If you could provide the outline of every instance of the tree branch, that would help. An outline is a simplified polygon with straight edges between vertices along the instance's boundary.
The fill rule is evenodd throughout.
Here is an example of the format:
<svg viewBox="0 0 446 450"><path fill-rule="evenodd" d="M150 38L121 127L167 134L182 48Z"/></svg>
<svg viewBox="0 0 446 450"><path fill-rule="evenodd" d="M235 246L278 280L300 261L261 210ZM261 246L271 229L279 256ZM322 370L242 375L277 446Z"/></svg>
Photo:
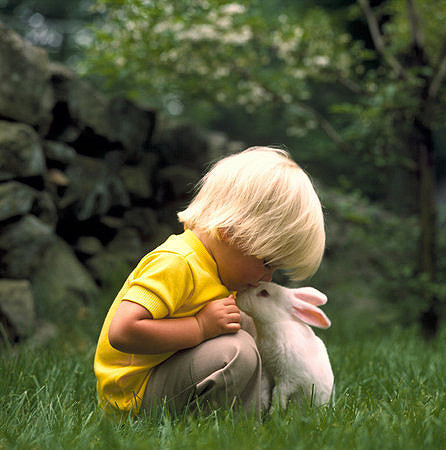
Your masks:
<svg viewBox="0 0 446 450"><path fill-rule="evenodd" d="M402 77L406 77L405 71L403 67L399 62L391 53L387 51L381 33L379 29L378 23L368 0L358 0L358 4L359 3L365 15L371 36L375 47L378 53L382 55L387 62L392 68L395 72L397 76Z"/></svg>
<svg viewBox="0 0 446 450"><path fill-rule="evenodd" d="M331 124L321 113L309 105L304 103L299 103L299 106L306 110L311 114L317 122L320 127L326 134L336 145L338 147L345 152L351 154L355 153L354 149L348 144Z"/></svg>
<svg viewBox="0 0 446 450"><path fill-rule="evenodd" d="M311 114L319 126L334 143L342 150L348 153L354 153L354 149L349 145L323 115L315 109L309 105L300 101L294 101L295 104ZM273 102L281 104L285 104L287 103L281 94L275 91L268 86L258 82L248 71L238 66L234 65L233 70L242 76L245 80L249 80L255 82L271 95Z"/></svg>
<svg viewBox="0 0 446 450"><path fill-rule="evenodd" d="M345 78L339 75L338 73L334 72L334 76L336 81L338 82L352 93L360 95L368 95L367 90L353 80L351 79Z"/></svg>
<svg viewBox="0 0 446 450"><path fill-rule="evenodd" d="M446 77L446 40L443 44L440 54L437 67L434 71L429 88L428 94L431 99L437 95L442 83Z"/></svg>
<svg viewBox="0 0 446 450"><path fill-rule="evenodd" d="M412 39L413 43L413 47L418 51L418 49L424 52L423 36L419 24L419 18L416 12L415 7L413 0L407 0L408 13L408 17L411 28Z"/></svg>
<svg viewBox="0 0 446 450"><path fill-rule="evenodd" d="M325 76L325 81L332 79L335 82L341 84L345 88L351 93L358 95L369 95L368 91L362 86L358 83L352 78L347 78L343 76L339 71L335 69L325 68L321 73L321 77L324 78Z"/></svg>

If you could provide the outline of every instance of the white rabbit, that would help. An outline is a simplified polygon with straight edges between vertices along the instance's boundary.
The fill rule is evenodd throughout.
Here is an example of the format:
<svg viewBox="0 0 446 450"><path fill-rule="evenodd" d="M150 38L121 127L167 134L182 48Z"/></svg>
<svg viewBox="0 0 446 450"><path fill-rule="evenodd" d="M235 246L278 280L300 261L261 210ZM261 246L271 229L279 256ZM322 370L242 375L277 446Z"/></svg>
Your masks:
<svg viewBox="0 0 446 450"><path fill-rule="evenodd" d="M316 289L309 287L291 289L269 282L261 282L258 287L253 287L238 293L236 301L241 310L253 318L257 332L257 344L262 360L262 402L264 409L280 406L285 409L290 398L299 402L305 399L312 399L315 405L328 404L333 389L334 377L325 345L307 324L327 329L331 324L329 319L317 306L326 303L327 297Z"/></svg>

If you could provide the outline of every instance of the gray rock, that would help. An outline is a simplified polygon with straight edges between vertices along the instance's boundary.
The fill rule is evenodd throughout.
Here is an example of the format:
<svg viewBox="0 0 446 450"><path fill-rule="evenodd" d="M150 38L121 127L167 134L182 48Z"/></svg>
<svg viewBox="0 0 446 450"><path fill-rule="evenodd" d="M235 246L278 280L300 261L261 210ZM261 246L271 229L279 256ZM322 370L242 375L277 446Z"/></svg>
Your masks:
<svg viewBox="0 0 446 450"><path fill-rule="evenodd" d="M35 324L35 332L27 342L31 348L39 348L45 346L49 342L56 338L58 334L58 329L56 325L50 322L43 320L37 320Z"/></svg>
<svg viewBox="0 0 446 450"><path fill-rule="evenodd" d="M53 191L54 191L54 187L65 187L69 185L69 180L68 178L62 170L56 169L53 168L48 170L45 176L45 180L47 188Z"/></svg>
<svg viewBox="0 0 446 450"><path fill-rule="evenodd" d="M53 141L44 141L43 146L44 151L45 155L48 159L59 163L63 165L67 165L72 162L75 158L76 154L75 150L71 147L63 142Z"/></svg>
<svg viewBox="0 0 446 450"><path fill-rule="evenodd" d="M185 167L178 165L170 165L160 170L159 174L160 188L159 192L161 201L164 202L171 200L190 198L194 188L200 177L200 172L193 168Z"/></svg>
<svg viewBox="0 0 446 450"><path fill-rule="evenodd" d="M113 285L117 279L124 281L133 268L131 264L120 258L115 254L108 251L104 251L95 255L86 262L86 265L90 271L95 280L102 286Z"/></svg>
<svg viewBox="0 0 446 450"><path fill-rule="evenodd" d="M183 123L178 123L164 119L159 121L151 145L151 149L158 154L162 165L178 165L194 168L200 172L208 161L208 143L204 134L191 125Z"/></svg>
<svg viewBox="0 0 446 450"><path fill-rule="evenodd" d="M46 52L24 40L17 34L0 23L0 116L22 122L34 126L42 137L48 131L52 118L52 109L54 105L53 91L50 82L50 76L48 56Z"/></svg>
<svg viewBox="0 0 446 450"><path fill-rule="evenodd" d="M148 208L138 207L134 207L125 212L124 219L125 225L134 228L138 230L140 236L141 236L145 239L155 235L158 224L157 214L154 209Z"/></svg>
<svg viewBox="0 0 446 450"><path fill-rule="evenodd" d="M54 241L56 237L53 233L52 228L34 216L28 215L16 222L2 228L0 234L0 252L3 253L0 266L0 276L2 277L18 279L29 278L42 263L42 255L49 245Z"/></svg>
<svg viewBox="0 0 446 450"><path fill-rule="evenodd" d="M100 240L92 236L81 236L78 240L76 244L76 251L84 255L91 256L99 253L105 249L100 241Z"/></svg>
<svg viewBox="0 0 446 450"><path fill-rule="evenodd" d="M109 105L108 114L106 118L109 127L114 130L115 136L122 143L128 154L130 159L139 159L141 151L147 147L153 132L155 124L155 113L152 111L145 110L123 98L111 98Z"/></svg>
<svg viewBox="0 0 446 450"><path fill-rule="evenodd" d="M178 234L182 232L181 226L176 222L174 226L170 223L166 223L160 222L157 226L154 234L148 239L143 241L144 248L146 251L146 253L154 249L158 246L162 244L170 235L174 234Z"/></svg>
<svg viewBox="0 0 446 450"><path fill-rule="evenodd" d="M66 191L59 204L60 208L72 207L78 220L85 220L97 215L102 215L107 213L112 206L121 206L128 207L130 203L128 194L121 180L116 175L114 168L110 168L105 164L103 160L77 155L75 161L67 168L66 175L69 179L69 183Z"/></svg>
<svg viewBox="0 0 446 450"><path fill-rule="evenodd" d="M45 161L40 139L34 129L28 125L19 123L13 123L4 121L0 121L0 180L6 180L18 177L22 177L39 176L43 175L46 169Z"/></svg>
<svg viewBox="0 0 446 450"><path fill-rule="evenodd" d="M145 172L150 179L157 170L158 170L159 166L159 156L156 154L152 152L145 152L141 157L140 161L138 163L139 166L144 168Z"/></svg>
<svg viewBox="0 0 446 450"><path fill-rule="evenodd" d="M120 176L127 191L132 195L138 198L146 199L152 197L152 190L151 181L147 175L143 167L133 166L124 166L120 171Z"/></svg>
<svg viewBox="0 0 446 450"><path fill-rule="evenodd" d="M57 238L52 242L41 256L41 262L38 267L34 270L30 277L34 294L36 305L50 316L58 311L62 309L75 311L91 299L98 294L98 289L91 275L75 256L73 251L69 245L61 239Z"/></svg>
<svg viewBox="0 0 446 450"><path fill-rule="evenodd" d="M99 219L100 223L109 229L114 231L115 236L118 231L118 230L122 228L124 224L124 220L121 218L112 216L104 215Z"/></svg>
<svg viewBox="0 0 446 450"><path fill-rule="evenodd" d="M12 219L18 216L23 216L30 213L37 217L45 223L54 228L57 222L58 216L56 207L50 194L45 191L38 191L24 184L14 181L10 181L5 183L0 184L0 222L5 220Z"/></svg>
<svg viewBox="0 0 446 450"><path fill-rule="evenodd" d="M35 191L36 200L31 211L33 215L37 216L41 221L48 225L54 230L56 226L58 219L58 213L57 208L53 199L49 192L45 191Z"/></svg>
<svg viewBox="0 0 446 450"><path fill-rule="evenodd" d="M135 230L125 229L116 236L116 237L103 252L98 253L86 261L86 264L97 281L102 285L109 285L114 283L116 279L125 279L134 268L140 259L151 250L155 248L167 239L174 231L170 225L160 222L146 239L140 239Z"/></svg>
<svg viewBox="0 0 446 450"><path fill-rule="evenodd" d="M147 145L152 134L155 122L155 116L154 112L142 109L127 100L118 98L108 98L79 78L65 67L57 64L52 64L52 78L55 89L57 101L65 106L71 121L67 121L65 128L60 127L58 140L65 134L67 129L75 124L81 135L87 132L104 138L110 143L119 143L127 152L130 158L136 158ZM75 133L71 132L71 142L75 141Z"/></svg>
<svg viewBox="0 0 446 450"><path fill-rule="evenodd" d="M94 255L85 262L87 266L96 280L102 285L107 285L111 283L116 279L121 279L127 276L144 254L144 248L138 232L132 228L120 228L115 237L107 246L104 250Z"/></svg>
<svg viewBox="0 0 446 450"><path fill-rule="evenodd" d="M22 280L0 279L0 319L6 329L9 340L13 342L29 336L33 332L35 321L35 317L34 298L29 280Z"/></svg>
<svg viewBox="0 0 446 450"><path fill-rule="evenodd" d="M0 221L27 214L31 209L36 196L36 191L28 186L15 181L11 181L1 184L0 185Z"/></svg>
<svg viewBox="0 0 446 450"><path fill-rule="evenodd" d="M108 244L107 249L109 252L117 255L124 260L132 265L137 263L138 260L144 255L144 251L139 233L133 228L121 228L112 241Z"/></svg>

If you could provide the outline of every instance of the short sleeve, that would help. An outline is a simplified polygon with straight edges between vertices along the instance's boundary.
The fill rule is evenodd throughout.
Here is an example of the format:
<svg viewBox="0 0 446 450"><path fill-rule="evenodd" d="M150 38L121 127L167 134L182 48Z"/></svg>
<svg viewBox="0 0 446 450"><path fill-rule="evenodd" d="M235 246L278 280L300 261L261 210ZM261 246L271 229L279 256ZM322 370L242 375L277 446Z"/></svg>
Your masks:
<svg viewBox="0 0 446 450"><path fill-rule="evenodd" d="M136 268L130 281L127 293L123 296L123 300L127 300L135 302L146 308L152 315L154 319L163 318L173 314L177 309L183 305L190 296L194 286L192 272L188 263L183 256L174 253L166 252L159 252L148 255Z"/></svg>

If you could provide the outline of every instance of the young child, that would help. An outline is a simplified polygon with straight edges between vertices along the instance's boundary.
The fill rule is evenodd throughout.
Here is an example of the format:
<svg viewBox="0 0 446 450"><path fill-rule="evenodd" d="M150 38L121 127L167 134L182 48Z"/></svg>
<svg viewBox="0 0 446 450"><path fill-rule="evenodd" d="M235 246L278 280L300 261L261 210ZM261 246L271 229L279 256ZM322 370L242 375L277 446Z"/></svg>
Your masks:
<svg viewBox="0 0 446 450"><path fill-rule="evenodd" d="M276 268L289 269L293 278L300 280L312 275L320 264L324 250L325 236L323 214L319 199L308 176L283 150L265 147L254 147L222 159L201 180L197 194L188 207L177 215L186 228L183 234L171 236L161 245L146 255L128 277L107 314L99 339L94 362L99 402L102 407L136 414L163 404L173 411L193 410L198 402L204 408L233 406L259 414L261 363L254 339L241 324L241 315L234 298L237 292L264 281L270 281Z"/></svg>

